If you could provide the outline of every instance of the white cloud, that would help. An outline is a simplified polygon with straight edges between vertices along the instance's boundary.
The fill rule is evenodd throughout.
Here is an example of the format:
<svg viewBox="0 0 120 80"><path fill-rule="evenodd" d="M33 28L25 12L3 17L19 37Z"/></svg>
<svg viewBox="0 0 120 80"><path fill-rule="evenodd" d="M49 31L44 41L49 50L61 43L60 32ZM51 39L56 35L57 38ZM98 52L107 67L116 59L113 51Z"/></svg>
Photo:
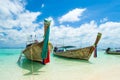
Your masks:
<svg viewBox="0 0 120 80"><path fill-rule="evenodd" d="M99 48L115 47L120 47L119 44L120 46L120 34L119 36L120 30L120 22L108 22L98 25L97 24L95 21L91 21L88 23L83 24L76 28L72 27L74 26L70 26L60 25L59 27L57 26L51 27L51 33L50 37L53 44L56 45L60 45L62 46L64 42L64 45L74 45L79 47L83 47L93 45L96 38L98 32L101 32L102 34L102 39L101 39L99 44L98 45Z"/></svg>
<svg viewBox="0 0 120 80"><path fill-rule="evenodd" d="M10 1L11 0L7 0L3 1L5 0L0 0L0 15L1 13L0 18L5 19L9 17L9 18L13 17L13 13L15 15L17 15L24 11L24 9L23 4L16 0Z"/></svg>
<svg viewBox="0 0 120 80"><path fill-rule="evenodd" d="M100 20L101 23L108 21L108 18L106 17Z"/></svg>
<svg viewBox="0 0 120 80"><path fill-rule="evenodd" d="M102 24L99 26L101 31L103 34L103 42L102 43L107 45L104 46L112 47L116 47L114 46L120 47L119 45L120 45L119 41L120 43L120 34L119 36L120 30L120 22L107 22L103 24Z"/></svg>
<svg viewBox="0 0 120 80"><path fill-rule="evenodd" d="M43 23L44 22L36 23L35 22L37 18L41 13L42 12L31 12L27 10L24 8L24 4L16 0L13 0L11 3L11 0L6 0L6 2L3 1L5 0L0 0L0 44L5 44L0 46L21 46L25 45L26 39L27 41L27 36L31 34L34 35L36 34L38 39L41 41L43 38ZM89 22L90 23L85 23L76 27L68 25L67 26L62 24L57 26L56 25L54 20L52 17L48 17L48 19L52 21L51 23L50 36L50 40L53 44L54 45L58 44L59 45L63 45L64 42L64 45L74 45L80 47L88 46L93 44L95 40L97 33L100 32L103 34L99 44L98 46L103 48L112 47L120 47L120 34L119 36L120 30L120 22L113 22L107 21L107 17L106 19L105 17L100 25L97 25L97 24L94 20ZM79 21L82 14L86 9L80 9L76 8L60 18L59 20L61 23L66 22L72 22ZM42 28L38 28L39 24ZM22 30L17 30L19 28ZM9 7L8 5L9 3ZM17 5L17 9L16 7ZM13 29L14 28L16 29Z"/></svg>
<svg viewBox="0 0 120 80"><path fill-rule="evenodd" d="M91 23L87 23L80 26L76 28L72 27L74 26L69 26L61 25L58 27L59 26L51 27L52 28L51 31L51 36L50 34L51 38L52 40L53 38L53 43L54 45L59 44L63 45L63 39L64 41L64 45L70 45L83 46L81 47L86 46L93 43L93 41L96 36L96 35L98 31L96 28L97 28L97 26L95 22L93 21L89 22ZM92 43L88 43L91 42L92 42ZM91 36L92 35L94 36Z"/></svg>
<svg viewBox="0 0 120 80"><path fill-rule="evenodd" d="M81 16L82 16L82 14L86 9L85 8L83 9L75 8L77 9L74 9L70 11L61 17L60 16L59 20L60 23L67 22L74 22L79 21Z"/></svg>
<svg viewBox="0 0 120 80"><path fill-rule="evenodd" d="M38 28L39 24L40 23L35 23L35 22L37 18L41 13L42 12L31 12L25 9L25 2L22 2L21 0L21 2L17 0L9 0L3 1L5 0L0 0L0 31L2 36L3 34L1 41L2 39L2 43L5 43L7 47L8 46L16 45L18 46L17 44L25 43L27 33L28 34L34 34L34 32L37 26ZM7 35L3 35L4 32ZM21 29L22 30L17 30L17 29ZM10 44L10 43L14 43L15 44Z"/></svg>
<svg viewBox="0 0 120 80"><path fill-rule="evenodd" d="M42 8L46 5L42 4L41 7Z"/></svg>
<svg viewBox="0 0 120 80"><path fill-rule="evenodd" d="M38 25L34 24L35 19L36 21L37 16L41 14L41 12L31 12L27 10L25 10L24 6L25 5L20 2L16 0L10 1L11 0L6 0L6 2L3 1L5 0L0 0L0 15L1 13L0 18L0 26L4 28L11 28L19 26L20 27L27 27L36 26Z"/></svg>
<svg viewBox="0 0 120 80"><path fill-rule="evenodd" d="M26 11L28 12L23 13L20 15L18 17L17 21L19 26L24 28L25 27L29 28L28 27L30 28L31 27L39 26L35 23L33 22L38 18L36 17L40 15L40 12L32 12Z"/></svg>

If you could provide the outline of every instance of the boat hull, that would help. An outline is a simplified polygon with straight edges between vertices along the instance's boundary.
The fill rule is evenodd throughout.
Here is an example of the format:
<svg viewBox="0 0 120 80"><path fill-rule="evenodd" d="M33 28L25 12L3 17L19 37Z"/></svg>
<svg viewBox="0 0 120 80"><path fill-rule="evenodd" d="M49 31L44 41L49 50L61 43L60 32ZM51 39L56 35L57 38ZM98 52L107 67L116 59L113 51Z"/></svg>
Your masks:
<svg viewBox="0 0 120 80"><path fill-rule="evenodd" d="M105 53L109 54L118 55L120 55L120 52L110 51L109 51Z"/></svg>
<svg viewBox="0 0 120 80"><path fill-rule="evenodd" d="M42 61L42 57L41 56L42 50L43 42L39 43L35 43L28 47L23 51L23 53L26 57L27 58L34 61Z"/></svg>
<svg viewBox="0 0 120 80"><path fill-rule="evenodd" d="M40 61L40 63L43 59L42 58L42 51L43 45L43 41L39 43L34 43L30 46L25 48L25 50L23 50L23 54L25 55L27 59L29 59L33 61ZM53 47L51 43L48 44L50 51L51 51Z"/></svg>
<svg viewBox="0 0 120 80"><path fill-rule="evenodd" d="M57 47L55 47L54 51L54 55L59 56L70 58L74 58L81 59L89 60L90 57L93 51L95 50L94 58L95 57L97 57L97 52L96 48L97 50L97 45L100 39L101 39L101 35L103 34L99 33L98 33L95 41L93 46L91 46L83 48L72 50L70 50L59 52L59 49L57 52Z"/></svg>
<svg viewBox="0 0 120 80"><path fill-rule="evenodd" d="M107 54L119 55L120 55L120 50L117 50L111 51L111 48L107 48L106 51Z"/></svg>
<svg viewBox="0 0 120 80"><path fill-rule="evenodd" d="M50 50L52 46L52 45L53 44L49 43L49 39L50 25L51 21L45 19L44 22L44 40L40 42L36 41L38 40L31 41L33 42L31 45L31 43L27 45L26 46L25 51L24 49L23 53L26 57L27 58L34 61L43 61L43 62L45 65L44 60L48 59L48 53L50 53L49 49ZM32 39L32 36L31 37Z"/></svg>
<svg viewBox="0 0 120 80"><path fill-rule="evenodd" d="M90 57L95 48L93 47L95 46L91 46L83 48L72 50L70 50L62 52L55 52L53 53L54 55L68 58L73 58L80 59L89 60Z"/></svg>

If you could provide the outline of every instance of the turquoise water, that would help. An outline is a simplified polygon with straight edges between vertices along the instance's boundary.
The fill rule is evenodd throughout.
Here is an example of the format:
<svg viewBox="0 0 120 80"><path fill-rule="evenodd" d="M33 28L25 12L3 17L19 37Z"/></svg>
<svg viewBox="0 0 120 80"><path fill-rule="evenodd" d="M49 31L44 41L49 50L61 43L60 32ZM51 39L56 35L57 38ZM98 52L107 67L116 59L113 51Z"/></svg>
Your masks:
<svg viewBox="0 0 120 80"><path fill-rule="evenodd" d="M69 80L67 79L72 80L120 80L119 73L120 75L120 55L109 55L104 53L106 52L102 51L98 51L98 57L96 58L92 57L94 56L92 55L89 61L74 59L69 59L53 56L55 55L51 54L51 61L47 65L43 65L39 63L28 60L23 56L20 62L18 64L17 61L18 59L21 51L23 50L21 49L0 49L0 80Z"/></svg>

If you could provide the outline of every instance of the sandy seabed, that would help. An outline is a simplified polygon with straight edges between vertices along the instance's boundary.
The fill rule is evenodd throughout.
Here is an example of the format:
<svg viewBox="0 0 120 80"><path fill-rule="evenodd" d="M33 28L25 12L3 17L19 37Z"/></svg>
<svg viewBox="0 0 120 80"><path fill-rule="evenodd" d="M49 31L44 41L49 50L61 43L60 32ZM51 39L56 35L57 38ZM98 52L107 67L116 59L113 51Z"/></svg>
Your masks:
<svg viewBox="0 0 120 80"><path fill-rule="evenodd" d="M46 65L43 65L39 63L33 62L32 62L28 60L23 57L21 60L21 62L17 63L17 60L19 56L19 54L17 54L6 56L0 56L0 80L120 80L120 55L108 55L103 52L104 51L99 51L98 54L98 58L93 58L93 56L92 55L89 61L79 60L72 59L68 59L57 57L56 57L51 54L51 62Z"/></svg>

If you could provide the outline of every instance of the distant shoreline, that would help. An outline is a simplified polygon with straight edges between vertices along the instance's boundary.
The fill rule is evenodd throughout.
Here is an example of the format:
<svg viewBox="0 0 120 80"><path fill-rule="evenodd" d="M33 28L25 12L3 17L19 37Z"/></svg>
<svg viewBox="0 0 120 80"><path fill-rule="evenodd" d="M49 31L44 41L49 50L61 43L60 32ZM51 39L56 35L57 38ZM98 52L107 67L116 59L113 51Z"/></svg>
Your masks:
<svg viewBox="0 0 120 80"><path fill-rule="evenodd" d="M26 47L0 47L0 49L24 49Z"/></svg>

